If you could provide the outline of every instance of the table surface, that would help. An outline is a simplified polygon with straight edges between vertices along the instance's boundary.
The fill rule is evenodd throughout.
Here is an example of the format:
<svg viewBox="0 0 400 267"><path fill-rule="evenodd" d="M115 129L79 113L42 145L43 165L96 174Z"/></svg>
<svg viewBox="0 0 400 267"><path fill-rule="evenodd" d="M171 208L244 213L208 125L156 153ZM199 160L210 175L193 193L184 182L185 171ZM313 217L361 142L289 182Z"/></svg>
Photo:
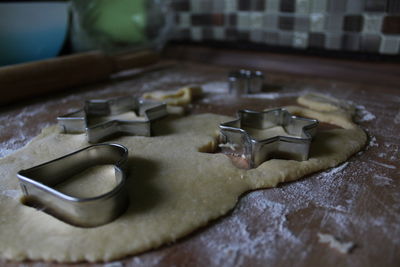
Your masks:
<svg viewBox="0 0 400 267"><path fill-rule="evenodd" d="M359 62L308 57L195 47L175 46L167 50L163 63L173 63L153 70L125 72L115 76L110 81L51 95L43 96L0 108L0 156L6 156L27 143L46 126L56 123L56 116L70 112L80 107L84 99L110 97L131 94L138 96L147 91L158 90L172 90L190 84L197 84L203 86L204 94L192 103L190 113L210 112L234 116L238 108L262 109L294 104L297 96L311 92L319 92L352 102L358 106L358 113L355 119L368 134L368 144L364 150L337 167L305 177L298 181L282 184L278 188L253 191L243 195L232 212L172 244L165 245L158 249L123 259L111 266L336 266L400 266L400 181L399 177L400 117L400 68L396 64ZM252 97L226 98L226 76L228 71L238 67L256 68L266 72L267 77L262 94ZM356 247L348 254L343 254L318 241L318 233L329 234L343 241L353 242ZM0 265L16 266L20 263L0 261ZM53 267L61 264L49 263Z"/></svg>

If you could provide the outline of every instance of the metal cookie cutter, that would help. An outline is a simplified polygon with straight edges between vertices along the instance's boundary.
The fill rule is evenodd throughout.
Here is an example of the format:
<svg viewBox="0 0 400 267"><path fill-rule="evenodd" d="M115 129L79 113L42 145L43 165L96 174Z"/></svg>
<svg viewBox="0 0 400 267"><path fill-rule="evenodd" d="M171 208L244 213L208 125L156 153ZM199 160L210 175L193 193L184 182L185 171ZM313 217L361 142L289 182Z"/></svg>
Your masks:
<svg viewBox="0 0 400 267"><path fill-rule="evenodd" d="M89 143L95 143L116 133L120 133L130 135L151 136L151 123L155 120L168 115L166 105L151 101L142 100L132 97L121 97L108 100L87 100L83 109L57 118L61 131L67 133L81 133L86 132ZM113 119L98 123L98 119L102 117L122 114L129 111L133 111L136 115L141 116L136 120L131 120Z"/></svg>
<svg viewBox="0 0 400 267"><path fill-rule="evenodd" d="M254 168L258 166L263 162L272 157L292 159L301 161L308 159L310 145L318 124L318 120L304 118L291 115L286 109L275 109L273 110L259 112L247 110L240 110L238 113L238 119L226 123L220 124L220 140L222 144L220 146L223 153L243 157L249 162L250 168ZM285 131L292 136L275 136L268 138L260 139L250 135L246 129L252 128L258 130L268 129L275 126L282 126Z"/></svg>
<svg viewBox="0 0 400 267"><path fill-rule="evenodd" d="M238 71L233 71L229 73L228 77L229 89L229 93L238 96L244 94L258 93L262 91L262 87L264 80L264 74L260 71L254 71L242 69Z"/></svg>
<svg viewBox="0 0 400 267"><path fill-rule="evenodd" d="M126 178L126 165L128 157L128 149L122 145L116 144L97 144L85 148L59 158L31 168L26 170L19 171L17 175L24 195L24 203L41 209L45 212L65 222L76 226L85 227L93 227L105 224L112 221L125 212L129 203L129 199L125 188ZM86 198L73 197L65 194L55 189L55 186L67 180L74 175L83 171L89 168L101 164L113 164L115 169L116 186L110 191L98 196Z"/></svg>

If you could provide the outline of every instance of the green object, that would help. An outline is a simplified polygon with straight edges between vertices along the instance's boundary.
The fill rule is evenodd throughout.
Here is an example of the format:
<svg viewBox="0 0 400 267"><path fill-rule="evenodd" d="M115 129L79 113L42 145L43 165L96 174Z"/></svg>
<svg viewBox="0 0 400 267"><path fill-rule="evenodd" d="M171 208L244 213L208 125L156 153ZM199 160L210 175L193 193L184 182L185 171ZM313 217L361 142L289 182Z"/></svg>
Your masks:
<svg viewBox="0 0 400 267"><path fill-rule="evenodd" d="M113 41L120 43L143 43L147 41L145 32L147 18L146 13L145 0L120 0L116 1L104 0L98 0L95 3L95 7L90 12L94 15L92 23L92 27L94 31L105 35Z"/></svg>
<svg viewBox="0 0 400 267"><path fill-rule="evenodd" d="M116 1L102 0L98 0L94 2L94 7L89 11L93 17L91 22L93 31L105 35L113 41L119 43L143 43L147 41L145 30L146 29L147 19L145 1L147 0L120 0Z"/></svg>
<svg viewBox="0 0 400 267"><path fill-rule="evenodd" d="M121 52L136 49L150 48L158 50L162 48L166 42L173 25L173 14L169 8L169 1L165 0L72 0L71 11L71 19L72 23L71 32L71 42L74 51L86 51L96 49L100 49L107 53Z"/></svg>

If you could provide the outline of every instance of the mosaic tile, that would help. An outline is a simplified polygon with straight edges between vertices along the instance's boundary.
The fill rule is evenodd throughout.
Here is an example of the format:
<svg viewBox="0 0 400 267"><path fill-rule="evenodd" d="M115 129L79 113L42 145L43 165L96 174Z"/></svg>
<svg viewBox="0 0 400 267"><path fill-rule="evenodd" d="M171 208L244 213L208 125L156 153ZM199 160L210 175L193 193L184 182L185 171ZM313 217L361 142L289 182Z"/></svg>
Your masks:
<svg viewBox="0 0 400 267"><path fill-rule="evenodd" d="M195 41L201 41L202 39L202 29L199 27L192 27L190 31L191 31L191 38Z"/></svg>
<svg viewBox="0 0 400 267"><path fill-rule="evenodd" d="M398 16L386 16L383 21L382 30L383 33L388 34L400 34L400 15Z"/></svg>
<svg viewBox="0 0 400 267"><path fill-rule="evenodd" d="M232 14L228 14L227 17L226 15L227 21L226 25L231 26L236 26L237 24L237 14L235 13L230 13Z"/></svg>
<svg viewBox="0 0 400 267"><path fill-rule="evenodd" d="M265 9L269 12L279 12L280 6L280 0L266 0Z"/></svg>
<svg viewBox="0 0 400 267"><path fill-rule="evenodd" d="M351 14L359 14L363 12L364 8L364 2L363 0L359 0L353 1L355 0L349 0L351 1L347 1L346 12L346 13Z"/></svg>
<svg viewBox="0 0 400 267"><path fill-rule="evenodd" d="M344 18L343 26L343 30L349 32L360 32L363 28L363 16L359 15L346 15Z"/></svg>
<svg viewBox="0 0 400 267"><path fill-rule="evenodd" d="M294 24L294 30L297 31L309 31L310 27L310 21L309 16L304 16L302 17L295 17Z"/></svg>
<svg viewBox="0 0 400 267"><path fill-rule="evenodd" d="M265 29L268 30L275 30L275 32L278 28L278 16L275 14L268 14L268 13L263 16L263 24Z"/></svg>
<svg viewBox="0 0 400 267"><path fill-rule="evenodd" d="M280 9L278 9L282 12L288 12L293 13L295 10L296 4L296 0L281 0L280 3Z"/></svg>
<svg viewBox="0 0 400 267"><path fill-rule="evenodd" d="M385 11L386 5L386 1L382 0L364 0L365 2L365 6L364 10L366 11L373 12L381 12Z"/></svg>
<svg viewBox="0 0 400 267"><path fill-rule="evenodd" d="M300 48L306 48L308 45L308 33L304 32L294 32L293 39L293 47Z"/></svg>
<svg viewBox="0 0 400 267"><path fill-rule="evenodd" d="M398 0L387 0L386 11L387 12L390 14L399 14L400 12L400 1Z"/></svg>
<svg viewBox="0 0 400 267"><path fill-rule="evenodd" d="M195 0L190 0L190 11L194 13L198 13L201 12L201 1Z"/></svg>
<svg viewBox="0 0 400 267"><path fill-rule="evenodd" d="M328 11L332 13L344 13L346 10L347 0L330 0L328 6ZM356 1L358 0L355 0Z"/></svg>
<svg viewBox="0 0 400 267"><path fill-rule="evenodd" d="M189 0L174 0L171 5L174 10L177 11L189 11L191 9L190 2Z"/></svg>
<svg viewBox="0 0 400 267"><path fill-rule="evenodd" d="M225 1L219 0L217 1L211 1L212 3L212 8L215 12L220 13L218 12L223 12L225 9Z"/></svg>
<svg viewBox="0 0 400 267"><path fill-rule="evenodd" d="M239 36L238 30L237 28L229 27L230 28L226 28L225 31L226 40L229 41L236 41L238 38L238 34Z"/></svg>
<svg viewBox="0 0 400 267"><path fill-rule="evenodd" d="M279 34L279 45L285 46L287 47L291 47L293 43L293 32L289 31L280 31Z"/></svg>
<svg viewBox="0 0 400 267"><path fill-rule="evenodd" d="M339 50L342 48L342 34L338 33L329 33L325 35L326 37L325 44L326 49Z"/></svg>
<svg viewBox="0 0 400 267"><path fill-rule="evenodd" d="M213 27L213 35L215 40L223 41L225 38L225 28L223 27Z"/></svg>
<svg viewBox="0 0 400 267"><path fill-rule="evenodd" d="M259 29L257 30L251 30L250 33L250 41L258 43L260 43L264 41L264 31L263 31Z"/></svg>
<svg viewBox="0 0 400 267"><path fill-rule="evenodd" d="M237 1L233 0L225 0L224 3L225 3L225 7L224 12L236 12L237 10ZM202 0L197 0L200 1ZM223 0L218 0L221 1Z"/></svg>
<svg viewBox="0 0 400 267"><path fill-rule="evenodd" d="M278 22L279 28L279 29L284 30L293 30L294 28L294 17L290 16L279 16Z"/></svg>
<svg viewBox="0 0 400 267"><path fill-rule="evenodd" d="M239 11L250 11L251 7L251 1L247 0L236 0L238 1L237 6Z"/></svg>
<svg viewBox="0 0 400 267"><path fill-rule="evenodd" d="M325 30L325 23L326 15L323 13L314 13L310 15L310 31L315 32L321 32Z"/></svg>
<svg viewBox="0 0 400 267"><path fill-rule="evenodd" d="M263 26L264 14L260 12L252 12L250 15L250 27L253 27L251 28L256 29L263 28Z"/></svg>
<svg viewBox="0 0 400 267"><path fill-rule="evenodd" d="M323 13L327 11L328 9L328 0L313 0L311 6L311 13Z"/></svg>
<svg viewBox="0 0 400 267"><path fill-rule="evenodd" d="M207 41L208 40L213 40L214 38L214 33L212 27L202 27L202 39Z"/></svg>
<svg viewBox="0 0 400 267"><path fill-rule="evenodd" d="M313 49L342 50L358 52L389 54L399 54L400 38L400 0L171 0L175 13L176 30L174 34L174 39L200 41L239 41L261 43L269 45L294 47L300 49Z"/></svg>
<svg viewBox="0 0 400 267"><path fill-rule="evenodd" d="M265 42L270 45L275 45L279 44L279 33L277 32L265 32L264 37Z"/></svg>
<svg viewBox="0 0 400 267"><path fill-rule="evenodd" d="M359 51L360 49L360 35L356 33L344 33L342 37L342 49L348 51Z"/></svg>
<svg viewBox="0 0 400 267"><path fill-rule="evenodd" d="M400 42L400 38L391 36L387 36L383 35L382 38L380 46L379 52L383 54L391 54L391 55L400 53L399 52Z"/></svg>
<svg viewBox="0 0 400 267"><path fill-rule="evenodd" d="M380 33L382 27L383 15L379 14L374 14L368 13L370 14L365 14L364 17L363 32L368 33Z"/></svg>
<svg viewBox="0 0 400 267"><path fill-rule="evenodd" d="M251 25L250 15L249 12L241 12L237 14L237 24L238 28L249 28Z"/></svg>
<svg viewBox="0 0 400 267"><path fill-rule="evenodd" d="M191 19L190 14L186 12L183 12L179 14L180 19L179 26L182 27L190 27L191 25Z"/></svg>
<svg viewBox="0 0 400 267"><path fill-rule="evenodd" d="M325 34L323 33L310 33L309 35L308 42L308 46L311 48L324 48L325 46Z"/></svg>
<svg viewBox="0 0 400 267"><path fill-rule="evenodd" d="M379 51L381 40L381 36L376 34L366 34L361 36L361 51L372 53L375 53Z"/></svg>
<svg viewBox="0 0 400 267"><path fill-rule="evenodd" d="M342 16L331 14L332 15L326 16L325 25L325 30L328 30L326 31L334 33L338 32L342 32L343 18Z"/></svg>
<svg viewBox="0 0 400 267"><path fill-rule="evenodd" d="M296 0L296 4L295 13L298 14L309 14L311 9L311 7L310 6L313 1L307 0Z"/></svg>

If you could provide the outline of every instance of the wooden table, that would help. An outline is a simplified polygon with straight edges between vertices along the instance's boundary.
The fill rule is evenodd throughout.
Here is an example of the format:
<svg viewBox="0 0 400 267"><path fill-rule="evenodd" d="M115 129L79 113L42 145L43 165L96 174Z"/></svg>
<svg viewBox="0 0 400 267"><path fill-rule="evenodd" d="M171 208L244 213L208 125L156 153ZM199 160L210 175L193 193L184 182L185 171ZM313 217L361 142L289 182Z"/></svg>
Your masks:
<svg viewBox="0 0 400 267"><path fill-rule="evenodd" d="M109 266L344 266L400 266L400 152L400 67L392 63L362 62L299 56L216 49L193 46L176 46L167 48L164 63L174 58L173 64L166 68L144 72L125 72L106 82L46 96L42 96L0 108L0 155L4 156L23 146L44 127L57 121L55 116L69 112L81 106L83 99L117 96L129 94L140 95L146 91L175 89L190 84L201 84L206 93L192 104L190 113L213 112L233 116L238 108L259 109L294 104L296 96L309 92L317 92L354 102L359 108L358 122L369 135L368 147L340 166L304 178L295 182L283 184L274 189L258 190L244 195L231 213L186 237L158 249L124 259ZM266 72L267 78L263 94L258 98L225 98L226 75L229 70L239 67L257 68ZM318 241L318 233L330 234L344 241L354 242L356 246L349 254L342 254ZM16 263L0 261L1 266L20 266Z"/></svg>

